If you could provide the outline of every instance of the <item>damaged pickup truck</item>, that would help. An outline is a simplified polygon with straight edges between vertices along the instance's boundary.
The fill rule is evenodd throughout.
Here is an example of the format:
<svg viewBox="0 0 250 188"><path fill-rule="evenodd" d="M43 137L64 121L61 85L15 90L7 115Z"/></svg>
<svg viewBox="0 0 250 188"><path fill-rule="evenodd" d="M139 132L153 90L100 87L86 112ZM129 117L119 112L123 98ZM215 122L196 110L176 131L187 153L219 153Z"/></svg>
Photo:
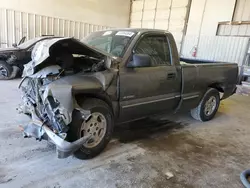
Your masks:
<svg viewBox="0 0 250 188"><path fill-rule="evenodd" d="M86 159L94 157L102 151L111 139L114 124L132 121L161 113L175 113L181 110L190 110L193 117L198 120L203 121L211 120L215 116L221 100L230 96L235 92L238 74L238 65L232 63L212 62L184 59L180 60L173 36L168 32L160 30L138 29L120 29L95 32L84 39L83 43L73 38L60 38L45 40L36 45L32 53L32 61L25 65L22 80L19 87L22 91L22 103L18 108L20 112L29 115L33 120L23 128L24 137L34 137L39 141L44 139L56 144L58 158L65 158L72 154L81 159ZM220 91L223 95L220 98Z"/></svg>

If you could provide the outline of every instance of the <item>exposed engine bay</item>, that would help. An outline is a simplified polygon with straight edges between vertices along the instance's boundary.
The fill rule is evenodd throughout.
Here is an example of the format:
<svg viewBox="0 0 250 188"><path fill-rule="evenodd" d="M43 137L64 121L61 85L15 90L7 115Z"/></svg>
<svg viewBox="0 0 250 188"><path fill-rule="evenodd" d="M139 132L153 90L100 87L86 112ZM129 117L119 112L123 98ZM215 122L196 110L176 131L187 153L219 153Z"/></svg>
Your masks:
<svg viewBox="0 0 250 188"><path fill-rule="evenodd" d="M84 137L72 143L66 142L67 134L72 118L72 114L74 110L78 110L84 119L88 119L90 115L90 112L81 108L78 104L73 95L79 91L84 90L83 86L93 89L100 90L105 88L112 78L113 74L107 72L110 65L111 59L107 56L94 50L74 39L70 38L61 38L57 39L46 40L41 42L36 45L32 53L32 61L25 65L23 76L24 77L19 86L22 92L22 104L18 107L19 112L31 116L33 121L24 128L24 137L34 137L38 140L46 139L54 142L57 146L59 154L58 157L63 158L68 156L77 149L78 147L89 139ZM60 140L58 145L56 142L55 137ZM68 147L70 147L65 149L62 143ZM106 72L106 76L104 76L102 72Z"/></svg>

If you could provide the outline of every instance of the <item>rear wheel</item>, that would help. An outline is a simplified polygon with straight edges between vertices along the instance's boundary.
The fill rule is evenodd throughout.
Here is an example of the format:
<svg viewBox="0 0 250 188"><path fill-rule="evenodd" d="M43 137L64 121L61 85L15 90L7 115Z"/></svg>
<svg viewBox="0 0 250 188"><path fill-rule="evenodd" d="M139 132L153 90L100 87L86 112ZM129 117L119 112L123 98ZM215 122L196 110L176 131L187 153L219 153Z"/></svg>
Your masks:
<svg viewBox="0 0 250 188"><path fill-rule="evenodd" d="M0 80L6 80L11 79L11 76L13 69L9 64L4 61L0 61Z"/></svg>
<svg viewBox="0 0 250 188"><path fill-rule="evenodd" d="M75 156L80 159L88 159L92 158L96 156L103 151L106 146L110 140L112 135L114 123L113 122L113 117L112 112L110 108L104 101L98 99L90 98L81 103L81 107L85 110L90 110L91 116L86 120L83 119L79 111L74 111L71 126L69 132L69 140L74 141L84 136L92 135L92 137L89 141L82 146L79 150L74 153Z"/></svg>
<svg viewBox="0 0 250 188"><path fill-rule="evenodd" d="M205 94L197 107L191 110L191 114L194 119L201 121L208 121L212 119L215 115L219 107L220 101L220 96L218 90L211 88L210 88Z"/></svg>

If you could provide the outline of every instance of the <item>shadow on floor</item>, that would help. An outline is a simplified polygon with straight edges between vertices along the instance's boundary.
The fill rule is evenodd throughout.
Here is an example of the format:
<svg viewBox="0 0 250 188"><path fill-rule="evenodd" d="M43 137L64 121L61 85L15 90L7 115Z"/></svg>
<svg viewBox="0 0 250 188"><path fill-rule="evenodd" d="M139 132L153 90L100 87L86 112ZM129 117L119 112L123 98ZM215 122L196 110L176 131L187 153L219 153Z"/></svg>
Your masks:
<svg viewBox="0 0 250 188"><path fill-rule="evenodd" d="M138 140L146 139L159 134L168 134L176 130L176 129L180 129L188 125L188 124L166 120L146 119L142 119L144 120L140 120L133 122L116 126L114 132L113 137L117 139L122 143L126 143Z"/></svg>

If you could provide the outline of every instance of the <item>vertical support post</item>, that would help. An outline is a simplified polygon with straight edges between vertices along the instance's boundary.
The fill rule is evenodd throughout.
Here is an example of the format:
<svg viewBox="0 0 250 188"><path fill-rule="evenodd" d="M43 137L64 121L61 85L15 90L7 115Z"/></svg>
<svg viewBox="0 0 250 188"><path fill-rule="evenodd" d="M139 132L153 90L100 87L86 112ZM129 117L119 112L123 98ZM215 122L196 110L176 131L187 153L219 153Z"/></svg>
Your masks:
<svg viewBox="0 0 250 188"><path fill-rule="evenodd" d="M7 39L6 43L6 47L8 47L8 43L9 45L8 40L8 16L6 8L4 11L5 17L5 31L6 41Z"/></svg>
<svg viewBox="0 0 250 188"><path fill-rule="evenodd" d="M144 13L145 4L145 0L143 0L143 5L142 12L141 25L141 29L143 27L143 23Z"/></svg>
<svg viewBox="0 0 250 188"><path fill-rule="evenodd" d="M52 23L51 27L52 31L52 35L54 35L54 18L52 16Z"/></svg>
<svg viewBox="0 0 250 188"><path fill-rule="evenodd" d="M184 26L183 33L180 46L180 53L179 51L180 55L182 53L183 45L187 30L189 17L191 8L192 0L189 0L188 2L185 19L185 24L184 22L185 25Z"/></svg>
<svg viewBox="0 0 250 188"><path fill-rule="evenodd" d="M200 40L201 31L203 23L205 13L207 2L207 0L205 0L205 2L202 15L200 27L199 26L199 31L197 43L196 48L197 46L197 51L198 51Z"/></svg>
<svg viewBox="0 0 250 188"><path fill-rule="evenodd" d="M63 38L65 35L65 20L63 20L63 27L62 25L63 31Z"/></svg>
<svg viewBox="0 0 250 188"><path fill-rule="evenodd" d="M128 27L131 27L131 22L132 10L132 6L133 0L130 0L130 8L129 12L130 12L128 23Z"/></svg>
<svg viewBox="0 0 250 188"><path fill-rule="evenodd" d="M84 38L86 36L85 32L86 34L85 30L86 28L85 27L85 23L82 23L83 27L82 32L83 32L82 36L83 35Z"/></svg>
<svg viewBox="0 0 250 188"><path fill-rule="evenodd" d="M13 31L12 43L16 43L16 28L15 15L15 11L12 11L12 25L13 23L12 27Z"/></svg>
<svg viewBox="0 0 250 188"><path fill-rule="evenodd" d="M20 21L19 19L20 23L19 21L20 27L20 32L19 30L20 40L23 36L23 21L22 12L20 12Z"/></svg>
<svg viewBox="0 0 250 188"><path fill-rule="evenodd" d="M58 29L57 27L58 31L58 36L60 36L60 19L58 17Z"/></svg>
<svg viewBox="0 0 250 188"><path fill-rule="evenodd" d="M79 21L78 23L78 39L80 39L80 25L81 25Z"/></svg>
<svg viewBox="0 0 250 188"><path fill-rule="evenodd" d="M34 36L32 37L36 37L36 14L34 14L34 19L33 17L34 21L33 19L34 29Z"/></svg>
<svg viewBox="0 0 250 188"><path fill-rule="evenodd" d="M46 15L46 19L45 23L46 27L45 25L46 35L48 35L48 17Z"/></svg>
<svg viewBox="0 0 250 188"><path fill-rule="evenodd" d="M169 30L169 28L171 17L172 6L173 0L171 0L170 6L169 9L169 13L168 22L168 26L167 30Z"/></svg>
<svg viewBox="0 0 250 188"><path fill-rule="evenodd" d="M70 28L71 24L71 21L68 21L68 37L70 37L70 30L71 26Z"/></svg>
<svg viewBox="0 0 250 188"><path fill-rule="evenodd" d="M75 35L75 25L76 25L74 20L73 23L73 38Z"/></svg>
<svg viewBox="0 0 250 188"><path fill-rule="evenodd" d="M39 34L40 32L40 36L42 36L42 16L40 14L40 19L39 20L40 24L39 22L40 27L39 30L40 28Z"/></svg>
<svg viewBox="0 0 250 188"><path fill-rule="evenodd" d="M27 29L26 27L27 35L26 33L27 37L27 41L29 38L29 13L27 13L27 21L26 19L27 23L26 22Z"/></svg>
<svg viewBox="0 0 250 188"><path fill-rule="evenodd" d="M158 2L158 0L156 0L155 12L154 17L153 23L154 21L153 25L154 30L155 28L156 16L157 12Z"/></svg>

